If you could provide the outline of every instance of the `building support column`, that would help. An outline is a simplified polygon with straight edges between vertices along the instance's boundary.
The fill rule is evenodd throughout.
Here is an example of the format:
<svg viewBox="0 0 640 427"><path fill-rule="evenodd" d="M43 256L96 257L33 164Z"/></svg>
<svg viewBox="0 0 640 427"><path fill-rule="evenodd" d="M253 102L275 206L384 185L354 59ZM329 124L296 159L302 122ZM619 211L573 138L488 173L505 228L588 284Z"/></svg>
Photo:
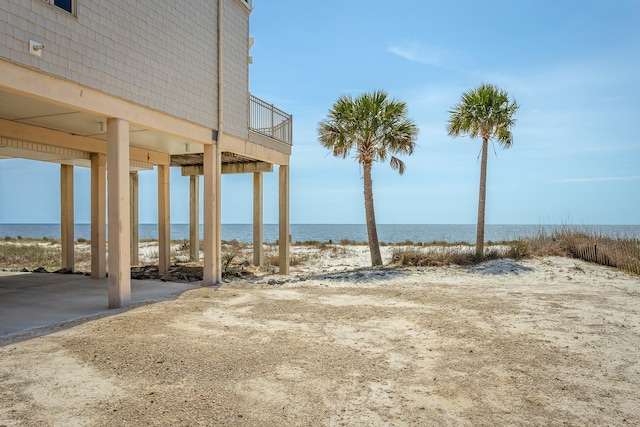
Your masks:
<svg viewBox="0 0 640 427"><path fill-rule="evenodd" d="M254 265L259 267L262 266L264 260L263 241L263 174L259 172L253 173L253 261Z"/></svg>
<svg viewBox="0 0 640 427"><path fill-rule="evenodd" d="M159 258L158 269L160 274L165 273L170 266L170 169L169 165L157 165L158 187L158 238Z"/></svg>
<svg viewBox="0 0 640 427"><path fill-rule="evenodd" d="M139 181L138 172L130 172L130 219L131 241L131 265L139 265L139 195L138 191L139 185Z"/></svg>
<svg viewBox="0 0 640 427"><path fill-rule="evenodd" d="M129 303L131 299L130 242L129 151L129 123L124 120L110 117L107 121L107 156L108 200L108 254L108 282L109 308L118 308Z"/></svg>
<svg viewBox="0 0 640 427"><path fill-rule="evenodd" d="M199 175L191 175L190 178L190 241L189 245L190 249L190 261L199 262L199 247L200 243L199 224Z"/></svg>
<svg viewBox="0 0 640 427"><path fill-rule="evenodd" d="M106 171L106 155L97 153L91 153L91 277L97 279L106 278Z"/></svg>
<svg viewBox="0 0 640 427"><path fill-rule="evenodd" d="M216 225L215 230L216 260L216 274L219 284L223 282L221 256L222 258L222 228L221 221L222 181L222 156L219 143L215 145L216 151L216 159L215 163L216 173L216 194L217 196L215 200L215 216Z"/></svg>
<svg viewBox="0 0 640 427"><path fill-rule="evenodd" d="M279 273L283 275L289 275L290 259L290 239L289 216L289 177L290 173L288 165L280 165L279 168Z"/></svg>
<svg viewBox="0 0 640 427"><path fill-rule="evenodd" d="M203 244L204 254L203 273L204 285L210 285L218 283L221 279L220 262L220 250L221 244L218 238L219 234L219 221L218 208L220 172L219 163L219 151L217 145L205 145L203 166L204 172L204 192L203 196L204 212L204 235Z"/></svg>
<svg viewBox="0 0 640 427"><path fill-rule="evenodd" d="M74 169L72 165L68 165L62 164L60 169L61 207L61 247L62 251L61 262L61 268L65 268L74 271L74 177Z"/></svg>

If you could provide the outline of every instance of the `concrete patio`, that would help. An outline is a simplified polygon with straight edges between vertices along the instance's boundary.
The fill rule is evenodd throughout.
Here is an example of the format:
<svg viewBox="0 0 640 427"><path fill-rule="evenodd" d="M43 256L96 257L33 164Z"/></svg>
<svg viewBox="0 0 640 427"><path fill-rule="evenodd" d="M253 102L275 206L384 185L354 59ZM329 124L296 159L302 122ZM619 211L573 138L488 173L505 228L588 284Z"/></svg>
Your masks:
<svg viewBox="0 0 640 427"><path fill-rule="evenodd" d="M92 317L116 314L128 308L114 310L108 308L107 278L101 279L92 279L86 276L70 274L0 272L0 338L5 338L9 335L27 333L31 330ZM200 287L200 282L185 283L138 280L131 280L131 302L128 307L154 302L176 299L182 292ZM34 331L33 336L41 335Z"/></svg>

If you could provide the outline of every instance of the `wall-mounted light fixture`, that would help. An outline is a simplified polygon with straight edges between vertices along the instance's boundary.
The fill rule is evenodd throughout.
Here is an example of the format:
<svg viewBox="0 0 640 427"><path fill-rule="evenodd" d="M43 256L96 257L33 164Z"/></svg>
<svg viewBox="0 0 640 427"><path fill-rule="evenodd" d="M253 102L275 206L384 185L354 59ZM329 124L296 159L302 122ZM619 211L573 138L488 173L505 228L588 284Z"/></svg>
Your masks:
<svg viewBox="0 0 640 427"><path fill-rule="evenodd" d="M36 56L41 57L42 52L45 48L45 46L41 43L31 40L30 39L29 46L29 53L30 53Z"/></svg>

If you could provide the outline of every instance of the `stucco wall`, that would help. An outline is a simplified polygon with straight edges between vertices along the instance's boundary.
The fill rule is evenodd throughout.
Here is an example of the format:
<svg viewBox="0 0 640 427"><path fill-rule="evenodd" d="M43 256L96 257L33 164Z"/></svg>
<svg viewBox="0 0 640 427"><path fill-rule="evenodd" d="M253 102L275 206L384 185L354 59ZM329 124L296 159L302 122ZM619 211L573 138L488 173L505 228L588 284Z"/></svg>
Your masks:
<svg viewBox="0 0 640 427"><path fill-rule="evenodd" d="M217 0L192 0L188 2L168 2L160 0L77 0L77 12L75 17L40 0L5 0L0 2L0 58L4 58L105 92L212 128L217 128ZM238 0L225 0L224 10L225 34L224 48L229 52L225 58L226 96L230 111L226 114L227 132L246 138L247 129L248 79L247 49L249 13ZM29 39L45 44L41 59L29 54Z"/></svg>

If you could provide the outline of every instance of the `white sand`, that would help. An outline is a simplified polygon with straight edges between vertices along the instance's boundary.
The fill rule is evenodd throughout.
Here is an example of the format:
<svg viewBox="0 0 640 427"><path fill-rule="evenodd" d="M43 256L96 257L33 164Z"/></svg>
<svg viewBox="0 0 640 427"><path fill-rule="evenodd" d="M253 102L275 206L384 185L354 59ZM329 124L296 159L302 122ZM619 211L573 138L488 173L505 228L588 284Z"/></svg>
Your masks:
<svg viewBox="0 0 640 427"><path fill-rule="evenodd" d="M606 268L566 258L546 258L521 261L498 260L471 267L388 268L366 269L369 262L366 247L338 247L326 250L293 247L293 256L308 257L308 263L294 267L292 277L268 275L253 280L231 282L218 289L203 288L185 293L178 300L141 307L122 314L96 320L40 338L0 347L0 425L372 425L393 426L434 425L640 425L640 279ZM383 247L383 257L388 261L392 248Z"/></svg>

